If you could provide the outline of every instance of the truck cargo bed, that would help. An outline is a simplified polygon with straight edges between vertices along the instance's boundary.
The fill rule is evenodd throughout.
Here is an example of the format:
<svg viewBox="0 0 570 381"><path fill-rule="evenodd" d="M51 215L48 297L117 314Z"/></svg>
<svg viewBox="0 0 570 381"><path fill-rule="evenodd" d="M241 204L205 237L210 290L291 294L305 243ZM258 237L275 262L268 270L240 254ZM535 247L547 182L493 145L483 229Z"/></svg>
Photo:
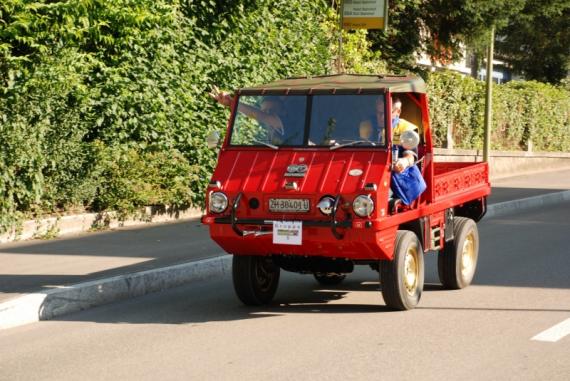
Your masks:
<svg viewBox="0 0 570 381"><path fill-rule="evenodd" d="M486 189L488 194L489 185L489 172L487 163L453 162L436 162L434 165L434 174L433 201L438 202L457 197L466 196L464 202L469 201L470 195L481 194L477 191Z"/></svg>

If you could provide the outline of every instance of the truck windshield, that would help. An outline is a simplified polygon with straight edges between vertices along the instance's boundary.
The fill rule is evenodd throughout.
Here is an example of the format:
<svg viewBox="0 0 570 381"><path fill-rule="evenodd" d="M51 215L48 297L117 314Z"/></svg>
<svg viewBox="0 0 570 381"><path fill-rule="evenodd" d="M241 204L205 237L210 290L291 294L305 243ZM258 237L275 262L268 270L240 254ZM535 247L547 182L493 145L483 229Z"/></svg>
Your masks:
<svg viewBox="0 0 570 381"><path fill-rule="evenodd" d="M384 94L379 95L337 95L243 96L239 96L238 109L233 123L230 141L230 145L249 146L265 146L277 149L283 146L303 147L314 146L335 149L345 147L385 147L385 127L386 113Z"/></svg>

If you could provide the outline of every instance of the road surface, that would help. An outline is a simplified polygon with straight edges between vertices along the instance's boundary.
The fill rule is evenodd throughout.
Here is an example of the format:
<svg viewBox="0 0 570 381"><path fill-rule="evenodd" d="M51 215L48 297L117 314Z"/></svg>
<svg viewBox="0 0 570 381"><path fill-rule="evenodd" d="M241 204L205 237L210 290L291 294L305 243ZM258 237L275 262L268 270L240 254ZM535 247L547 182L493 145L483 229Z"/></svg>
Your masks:
<svg viewBox="0 0 570 381"><path fill-rule="evenodd" d="M461 291L443 291L437 279L435 255L427 257L426 288L418 308L407 313L386 310L381 296L377 274L368 268L360 268L339 287L322 288L309 276L284 273L273 305L251 309L242 306L234 295L230 278L216 279L67 316L57 321L48 321L0 331L0 380L144 379L241 380L443 380L570 380L570 334L570 298L570 203L559 206L483 221L479 224L481 240L479 264L474 284Z"/></svg>

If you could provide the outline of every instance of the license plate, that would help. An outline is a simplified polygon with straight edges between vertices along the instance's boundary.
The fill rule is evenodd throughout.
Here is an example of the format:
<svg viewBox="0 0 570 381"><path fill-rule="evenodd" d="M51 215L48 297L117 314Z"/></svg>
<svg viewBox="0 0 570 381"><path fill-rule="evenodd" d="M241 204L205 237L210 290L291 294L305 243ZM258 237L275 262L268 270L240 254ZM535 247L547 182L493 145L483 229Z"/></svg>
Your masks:
<svg viewBox="0 0 570 381"><path fill-rule="evenodd" d="M273 244L298 245L302 245L302 221L273 221Z"/></svg>
<svg viewBox="0 0 570 381"><path fill-rule="evenodd" d="M310 203L308 199L269 199L269 210L272 212L308 212L309 210Z"/></svg>

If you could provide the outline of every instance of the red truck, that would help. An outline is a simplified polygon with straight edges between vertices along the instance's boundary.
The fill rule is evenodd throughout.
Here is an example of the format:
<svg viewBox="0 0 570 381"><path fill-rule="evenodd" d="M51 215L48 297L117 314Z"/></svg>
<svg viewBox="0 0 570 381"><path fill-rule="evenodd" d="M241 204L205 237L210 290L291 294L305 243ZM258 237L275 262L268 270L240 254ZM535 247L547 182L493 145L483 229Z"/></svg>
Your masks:
<svg viewBox="0 0 570 381"><path fill-rule="evenodd" d="M358 265L366 265L379 272L382 294L386 305L397 310L412 309L419 303L424 283L424 252L437 252L439 278L446 289L459 289L468 286L473 279L478 256L479 238L476 224L486 213L486 198L490 193L488 163L437 163L434 158L425 84L419 77L344 74L327 76L286 79L255 87L237 90L234 95L226 136L219 153L218 162L207 190L207 210L201 221L209 226L211 238L233 257L233 284L238 297L245 305L261 305L271 301L277 289L281 270L310 274L322 285L337 285ZM391 189L398 142L393 139L392 107L396 99L402 104L401 117L418 127L417 166L426 184L425 192L407 206L398 200ZM363 137L363 126L372 131L371 136Z"/></svg>

